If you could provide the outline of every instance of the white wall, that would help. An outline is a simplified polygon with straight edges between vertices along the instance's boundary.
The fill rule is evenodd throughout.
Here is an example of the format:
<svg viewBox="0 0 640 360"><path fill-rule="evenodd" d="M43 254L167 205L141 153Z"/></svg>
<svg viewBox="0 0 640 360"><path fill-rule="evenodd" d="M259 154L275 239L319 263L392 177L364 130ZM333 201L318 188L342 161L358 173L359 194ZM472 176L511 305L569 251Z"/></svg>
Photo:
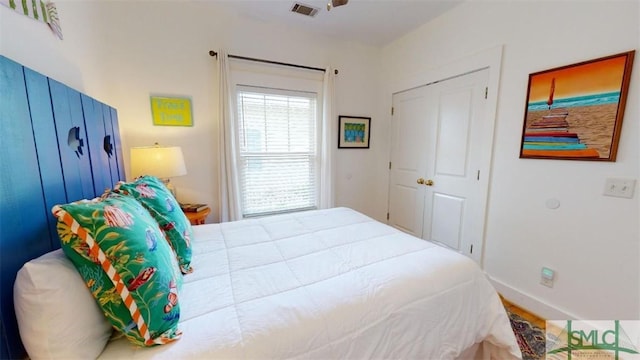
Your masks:
<svg viewBox="0 0 640 360"><path fill-rule="evenodd" d="M173 179L180 201L204 202L215 206L209 221L217 219L217 108L217 61L208 55L208 51L226 48L227 53L320 67L334 66L340 70L336 82L337 114L372 117L371 150L336 150L336 203L354 208L382 220L387 208L380 198L369 195L384 190L375 188L376 183L369 181L369 169L376 166L376 159L385 146L377 99L379 79L375 70L379 68L379 49L289 30L280 25L248 20L225 10L213 2L93 2L57 1L64 38L61 42L42 24L0 6L0 53L33 69L89 94L117 108L127 169L129 147L154 144L182 146L189 175ZM193 127L160 127L152 125L149 100L151 94L191 96L195 121Z"/></svg>
<svg viewBox="0 0 640 360"><path fill-rule="evenodd" d="M506 296L548 318L572 316L588 319L640 319L640 279L639 190L633 200L601 196L606 177L638 178L640 158L638 142L639 126L640 73L638 52L628 99L616 163L600 162L519 159L520 140L523 122L528 74L538 71L639 48L639 2L466 2L465 3L386 47L383 60L387 66L386 83L420 73L499 45L504 45L496 124L492 173L488 206L484 261L485 269ZM541 266L555 268L557 276L554 288L546 288L539 284ZM557 198L562 205L556 211L545 208L545 200Z"/></svg>

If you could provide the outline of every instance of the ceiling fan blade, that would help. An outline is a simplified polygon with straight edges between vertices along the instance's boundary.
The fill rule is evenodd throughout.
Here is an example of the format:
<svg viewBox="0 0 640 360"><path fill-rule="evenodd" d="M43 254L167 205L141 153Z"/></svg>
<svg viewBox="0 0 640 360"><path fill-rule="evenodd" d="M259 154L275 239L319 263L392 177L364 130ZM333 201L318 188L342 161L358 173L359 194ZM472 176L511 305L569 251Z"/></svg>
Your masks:
<svg viewBox="0 0 640 360"><path fill-rule="evenodd" d="M347 4L349 0L331 0L332 4L333 7L337 7L340 6L345 5Z"/></svg>

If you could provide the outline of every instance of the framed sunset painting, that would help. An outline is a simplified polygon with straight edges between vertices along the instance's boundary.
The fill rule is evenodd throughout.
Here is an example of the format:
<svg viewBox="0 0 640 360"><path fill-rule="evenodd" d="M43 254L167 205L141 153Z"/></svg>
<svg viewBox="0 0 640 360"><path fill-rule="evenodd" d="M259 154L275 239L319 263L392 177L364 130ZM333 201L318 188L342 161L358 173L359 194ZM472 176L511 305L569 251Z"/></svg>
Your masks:
<svg viewBox="0 0 640 360"><path fill-rule="evenodd" d="M635 51L622 53L530 74L529 80L520 154L520 158L559 159L574 160L615 161L631 74Z"/></svg>

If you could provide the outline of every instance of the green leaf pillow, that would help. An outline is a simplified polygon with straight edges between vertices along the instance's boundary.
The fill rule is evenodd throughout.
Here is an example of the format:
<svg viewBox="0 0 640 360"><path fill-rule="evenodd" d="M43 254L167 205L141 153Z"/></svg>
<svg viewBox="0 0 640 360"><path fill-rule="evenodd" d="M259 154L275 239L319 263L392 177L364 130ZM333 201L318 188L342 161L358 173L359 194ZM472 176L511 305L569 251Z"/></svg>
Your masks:
<svg viewBox="0 0 640 360"><path fill-rule="evenodd" d="M191 264L192 251L190 241L193 236L193 231L190 222L181 209L175 198L162 182L158 178L151 176L142 176L131 182L119 182L116 186L115 191L130 195L134 197L147 209L158 223L165 234L176 254L182 273L187 274L193 271Z"/></svg>
<svg viewBox="0 0 640 360"><path fill-rule="evenodd" d="M134 344L145 346L164 344L180 338L181 332L178 328L180 309L178 301L178 290L182 284L182 278L177 261L156 222L145 208L133 198L115 193L107 193L100 198L53 206L52 212L58 219L57 227L63 251L76 267L96 300L113 327L124 334Z"/></svg>

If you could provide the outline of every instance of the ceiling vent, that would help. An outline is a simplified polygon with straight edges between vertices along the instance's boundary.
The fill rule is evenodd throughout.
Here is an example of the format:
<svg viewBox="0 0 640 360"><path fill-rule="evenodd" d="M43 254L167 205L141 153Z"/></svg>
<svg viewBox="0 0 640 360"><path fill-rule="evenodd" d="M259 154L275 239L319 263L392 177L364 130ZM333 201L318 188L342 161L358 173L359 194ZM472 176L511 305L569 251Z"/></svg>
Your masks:
<svg viewBox="0 0 640 360"><path fill-rule="evenodd" d="M308 16L313 17L318 13L319 9L306 5L299 3L294 3L294 4L291 9L291 13L292 12Z"/></svg>

